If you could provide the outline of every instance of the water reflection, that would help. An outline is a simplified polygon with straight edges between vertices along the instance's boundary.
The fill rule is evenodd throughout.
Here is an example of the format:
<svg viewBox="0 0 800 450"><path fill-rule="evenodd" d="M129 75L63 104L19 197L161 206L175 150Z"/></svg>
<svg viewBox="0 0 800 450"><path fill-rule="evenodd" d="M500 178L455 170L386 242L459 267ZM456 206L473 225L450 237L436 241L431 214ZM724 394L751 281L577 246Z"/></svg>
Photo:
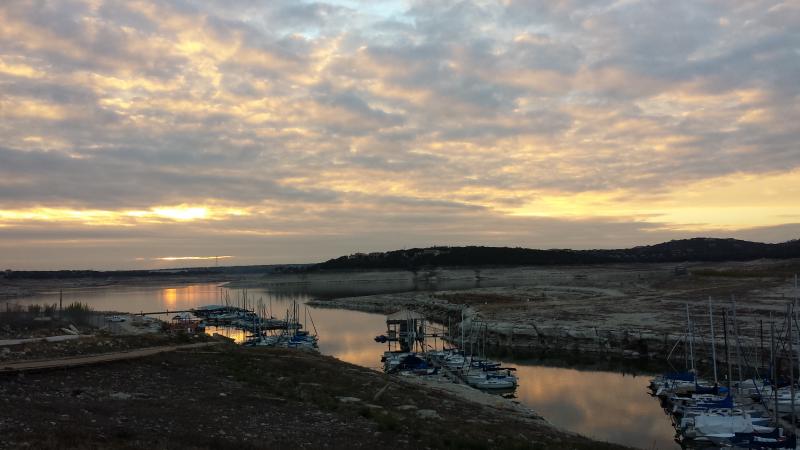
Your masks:
<svg viewBox="0 0 800 450"><path fill-rule="evenodd" d="M63 302L65 306L74 302L88 303L93 309L101 311L113 311L134 313L185 310L198 306L221 302L222 289L216 284L211 283L174 287L166 287L144 286L139 287L127 286L69 289L63 290ZM52 292L22 299L11 301L21 305L36 304L59 304L59 292Z"/></svg>
<svg viewBox="0 0 800 450"><path fill-rule="evenodd" d="M209 334L218 334L234 340L237 343L242 343L246 341L247 333L243 330L231 327L227 327L207 326L205 331Z"/></svg>
<svg viewBox="0 0 800 450"><path fill-rule="evenodd" d="M351 363L377 369L382 368L380 360L384 350L384 346L374 342L373 337L385 329L385 317L381 315L342 310L328 309L311 309L314 320L320 337L319 346L321 352Z"/></svg>
<svg viewBox="0 0 800 450"><path fill-rule="evenodd" d="M646 394L647 378L608 372L586 371L530 365L517 361L503 361L518 368L519 384L516 394L519 400L535 409L554 425L598 439L645 448L678 448L673 439L674 431L658 404ZM373 341L373 337L385 330L385 317L381 315L342 310L309 308L310 316L306 318L301 310L301 319L309 330L316 329L320 337L319 346L321 352L348 362L371 368L381 368L380 358L386 347ZM64 305L78 300L89 304L95 309L127 312L179 310L223 302L220 287L216 284L198 284L189 286L151 287L119 287L64 290ZM316 295L322 296L322 290L305 291L296 284L283 289L248 290L252 302L260 302L274 317L283 317L294 301L304 303ZM58 293L51 293L14 302L21 304L58 304ZM217 332L240 342L246 337L243 331L226 328L207 327L209 333ZM338 286L335 296L345 292L374 292L377 286ZM377 285L378 290L402 288L404 282ZM464 280L463 284L472 285L476 281ZM231 300L235 303L238 296L232 292ZM448 289L457 283L445 283Z"/></svg>
<svg viewBox="0 0 800 450"><path fill-rule="evenodd" d="M514 361L505 362L516 365L520 383L516 393L520 401L532 407L554 425L600 440L622 443L642 448L673 449L679 446L673 441L674 430L658 404L647 395L648 377L639 377L608 372L580 371L572 369L525 365Z"/></svg>

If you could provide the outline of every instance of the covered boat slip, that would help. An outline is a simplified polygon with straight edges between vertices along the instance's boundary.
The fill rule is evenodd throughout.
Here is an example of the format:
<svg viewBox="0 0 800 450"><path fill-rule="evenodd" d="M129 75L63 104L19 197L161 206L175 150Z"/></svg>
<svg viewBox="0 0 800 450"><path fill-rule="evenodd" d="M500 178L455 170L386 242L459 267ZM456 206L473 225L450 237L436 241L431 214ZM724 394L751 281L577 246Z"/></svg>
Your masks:
<svg viewBox="0 0 800 450"><path fill-rule="evenodd" d="M454 382L465 384L479 389L513 391L519 382L514 374L515 368L501 367L500 363L490 361L478 353L480 337L474 330L470 330L470 351L467 355L463 328L462 333L461 350L454 347L447 348L447 343L455 340L448 336L444 329L428 323L422 314L408 310L401 310L386 317L387 332L376 337L374 341L388 344L388 350L383 355L384 371L407 376L435 376L446 377ZM428 344L428 338L433 338L433 345ZM437 339L442 341L440 350Z"/></svg>
<svg viewBox="0 0 800 450"><path fill-rule="evenodd" d="M307 306L296 301L292 301L283 318L275 318L273 308L273 302L270 296L266 302L262 297L254 298L246 289L237 293L232 300L229 290L219 290L217 299L220 303L200 305L181 311L140 312L139 315L178 314L172 320L185 330L189 324L200 330L205 330L207 325L228 330L239 330L244 333L243 344L247 346L259 346L297 348L318 351L318 336ZM313 332L304 328L304 323L311 321ZM301 310L305 320L300 322Z"/></svg>

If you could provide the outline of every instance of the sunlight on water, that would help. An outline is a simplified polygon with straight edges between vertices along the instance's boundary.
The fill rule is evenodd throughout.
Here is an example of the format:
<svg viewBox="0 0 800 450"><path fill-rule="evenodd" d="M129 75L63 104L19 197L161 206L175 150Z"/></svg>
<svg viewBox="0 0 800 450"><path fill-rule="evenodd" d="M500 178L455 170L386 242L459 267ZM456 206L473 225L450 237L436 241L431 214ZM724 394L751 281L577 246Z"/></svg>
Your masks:
<svg viewBox="0 0 800 450"><path fill-rule="evenodd" d="M517 366L520 383L516 394L519 400L537 411L554 425L598 439L644 448L672 449L678 448L672 439L674 432L657 401L647 395L648 378L608 372L587 371L531 365L506 360L507 365ZM277 318L284 318L294 302L301 304L300 321L309 329L318 332L320 353L334 356L344 361L376 369L381 369L380 359L387 346L374 342L373 338L385 331L385 319L383 315L344 310L304 307L311 295L295 287L285 293L262 290L247 290L252 304L260 301L264 308ZM173 313L156 316L168 321L175 311L211 304L225 303L224 291L215 283L183 286L110 287L64 290L64 305L77 301L87 303L96 310L137 313L169 311ZM58 292L12 301L19 304L58 304ZM207 333L216 332L241 343L245 338L244 331L208 326ZM236 306L240 300L240 291L229 291L229 301ZM337 285L337 289L344 291L347 286ZM365 290L367 286L359 285L358 289ZM314 291L315 296L324 294Z"/></svg>
<svg viewBox="0 0 800 450"><path fill-rule="evenodd" d="M201 284L196 285L169 287L143 286L139 287L123 286L74 289L64 289L63 294L63 305L75 302L88 303L93 309L101 311L113 311L135 313L187 310L193 307L221 302L221 290L217 284ZM32 297L11 301L20 305L37 304L59 304L59 292L53 292Z"/></svg>
<svg viewBox="0 0 800 450"><path fill-rule="evenodd" d="M217 334L221 335L234 340L237 343L244 343L247 333L243 330L230 327L225 327L207 326L205 332L210 335Z"/></svg>

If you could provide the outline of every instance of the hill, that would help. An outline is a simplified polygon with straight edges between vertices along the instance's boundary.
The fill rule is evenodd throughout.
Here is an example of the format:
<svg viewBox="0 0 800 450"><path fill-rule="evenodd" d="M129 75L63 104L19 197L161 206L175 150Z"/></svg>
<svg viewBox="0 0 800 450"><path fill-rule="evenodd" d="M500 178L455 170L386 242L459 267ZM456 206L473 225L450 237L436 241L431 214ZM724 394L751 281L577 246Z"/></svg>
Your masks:
<svg viewBox="0 0 800 450"><path fill-rule="evenodd" d="M314 267L320 269L409 269L434 266L502 266L595 264L640 262L644 263L661 262L744 261L763 258L783 259L800 257L800 240L793 240L781 243L771 244L732 239L702 238L693 238L625 249L600 249L588 250L550 249L546 250L521 248L474 246L417 248L365 254L358 253L329 260Z"/></svg>

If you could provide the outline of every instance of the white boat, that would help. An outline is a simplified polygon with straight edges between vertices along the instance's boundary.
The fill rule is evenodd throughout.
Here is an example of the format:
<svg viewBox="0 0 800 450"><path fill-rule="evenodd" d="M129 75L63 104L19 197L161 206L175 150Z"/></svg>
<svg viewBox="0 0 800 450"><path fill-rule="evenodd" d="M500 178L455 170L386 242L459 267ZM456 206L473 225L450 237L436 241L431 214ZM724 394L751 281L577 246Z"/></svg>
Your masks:
<svg viewBox="0 0 800 450"><path fill-rule="evenodd" d="M792 413L792 405L794 404L795 413L800 413L800 393L795 393L794 402L793 403L791 393L787 390L782 389L778 391L777 402L777 410L780 415L788 415ZM774 394L768 393L762 399L770 411L775 411L776 403Z"/></svg>
<svg viewBox="0 0 800 450"><path fill-rule="evenodd" d="M753 424L753 418L748 414L728 416L715 414L701 414L693 418L693 424L687 427L683 432L683 437L688 440L703 441L708 441L716 445L724 444L728 440L733 438L736 433L765 433L774 431L774 428Z"/></svg>
<svg viewBox="0 0 800 450"><path fill-rule="evenodd" d="M450 369L458 369L470 366L469 365L469 358L461 354L456 354L458 353L443 357L442 364L446 367Z"/></svg>
<svg viewBox="0 0 800 450"><path fill-rule="evenodd" d="M469 371L465 376L466 383L472 386L481 389L512 389L516 387L518 383L517 377L513 375L511 369L478 370Z"/></svg>
<svg viewBox="0 0 800 450"><path fill-rule="evenodd" d="M480 389L511 389L516 388L518 382L516 377L510 373L506 374L494 374L490 372L484 372L480 374L471 374L466 377L467 383L471 386Z"/></svg>

